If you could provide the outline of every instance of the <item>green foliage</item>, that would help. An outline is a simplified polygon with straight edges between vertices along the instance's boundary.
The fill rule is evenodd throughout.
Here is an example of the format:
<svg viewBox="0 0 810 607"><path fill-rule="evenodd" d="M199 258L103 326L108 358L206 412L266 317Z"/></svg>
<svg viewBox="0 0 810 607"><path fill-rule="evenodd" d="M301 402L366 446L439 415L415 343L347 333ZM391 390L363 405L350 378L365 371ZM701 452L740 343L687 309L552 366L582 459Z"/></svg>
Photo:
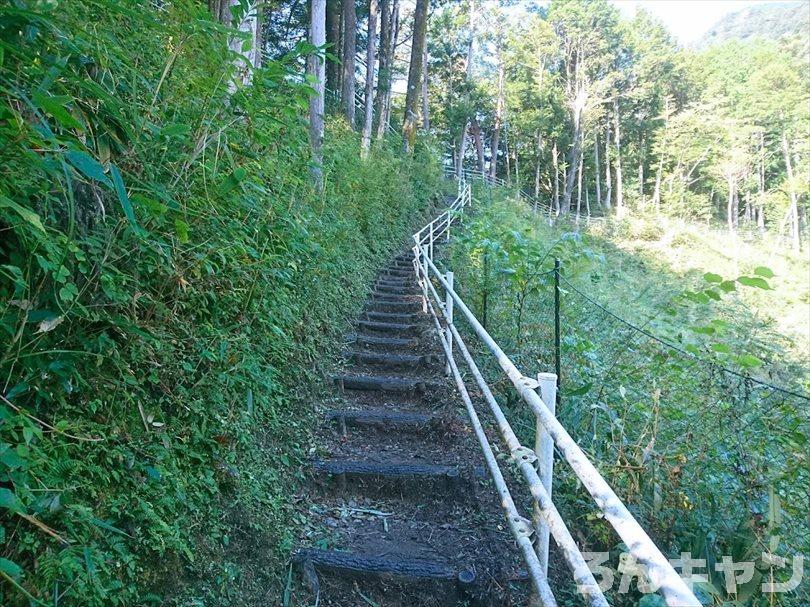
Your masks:
<svg viewBox="0 0 810 607"><path fill-rule="evenodd" d="M224 27L212 21L201 3L190 0L155 5L141 0L92 0L55 4L19 0L0 9L0 312L0 598L1 604L145 605L179 603L187 599L207 604L265 604L284 572L278 561L290 548L295 529L290 500L308 441L310 383L319 379L319 362L335 349L377 265L398 245L417 211L436 188L437 174L431 150L419 145L414 158L400 158L395 144L382 144L361 162L357 137L340 123L329 125L324 152L325 193L318 195L310 184L305 110L310 89L300 81L298 54L267 62L249 86L227 93L233 68Z"/></svg>
<svg viewBox="0 0 810 607"><path fill-rule="evenodd" d="M468 167L489 162L499 177L538 196L568 213L564 193L578 202L582 214L605 215L620 207L646 215L723 221L729 230L777 234L797 252L808 236L800 218L807 215L808 129L810 114L803 74L806 69L806 47L800 39L732 39L698 52L680 47L667 28L650 13L640 8L632 19L623 19L619 10L608 0L553 1L538 7L488 7L477 12L475 32L469 30L469 5L451 3L440 10L434 20L432 114L432 128L456 154L461 131L468 119L476 120L470 136L499 149L479 150L477 145L468 145L464 161ZM471 84L465 81L466 53L471 35L477 50ZM780 31L785 24L774 22L772 31Z"/></svg>
<svg viewBox="0 0 810 607"><path fill-rule="evenodd" d="M782 352L779 357L761 347L760 342L783 343L773 331L738 303L739 297L773 292L783 277L764 265L738 264L745 271L735 279L723 278L724 269L680 274L641 250L623 251L605 238L579 232L562 222L550 227L543 216L533 216L523 204L505 200L495 190L492 205L484 206L466 223L466 234L456 239L451 251L458 289L480 317L482 294L487 293L487 329L525 374L554 370L554 306L553 257L561 258L562 402L557 415L661 548L669 554L691 551L693 558L707 559L711 581L698 590L708 604L762 605L761 582L772 574L786 580L787 570L772 569L762 558L763 549L786 555L806 553L808 532L802 496L809 482L806 467L807 397L769 385L773 378L801 377L801 369ZM578 530L589 549L617 552L615 536L566 465L555 468L555 500L571 528ZM503 381L496 363L490 360L482 368L524 445L533 443L533 419ZM723 576L714 572L713 564L722 554L756 563L754 579L737 596L726 594ZM775 604L802 605L807 593L774 595ZM646 244L645 229L619 225L616 231ZM655 604L656 599L614 595L617 605ZM490 254L488 267L480 263L486 253ZM602 235L612 234L608 223Z"/></svg>

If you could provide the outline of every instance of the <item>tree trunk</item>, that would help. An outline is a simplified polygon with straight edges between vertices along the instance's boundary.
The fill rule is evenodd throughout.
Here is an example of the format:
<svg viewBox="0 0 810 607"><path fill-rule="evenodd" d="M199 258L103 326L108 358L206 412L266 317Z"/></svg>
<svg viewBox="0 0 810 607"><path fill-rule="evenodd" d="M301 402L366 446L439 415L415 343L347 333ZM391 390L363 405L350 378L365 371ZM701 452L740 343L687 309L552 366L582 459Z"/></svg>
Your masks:
<svg viewBox="0 0 810 607"><path fill-rule="evenodd" d="M660 156L658 165L656 171L656 177L652 203L657 213L660 209L660 199L661 183L663 168L663 151Z"/></svg>
<svg viewBox="0 0 810 607"><path fill-rule="evenodd" d="M586 179L585 195L586 209L586 213L588 220L590 220L591 214L591 209L589 199L589 194L587 186L587 181Z"/></svg>
<svg viewBox="0 0 810 607"><path fill-rule="evenodd" d="M504 138L504 152L506 164L506 180L507 184L511 184L511 172L510 151L508 139L508 131Z"/></svg>
<svg viewBox="0 0 810 607"><path fill-rule="evenodd" d="M497 50L498 66L498 92L494 122L494 126L491 141L491 159L489 169L489 174L491 178L495 178L497 174L497 160L505 101L504 96L504 84L505 72L500 45Z"/></svg>
<svg viewBox="0 0 810 607"><path fill-rule="evenodd" d="M573 125L573 133L572 146L569 155L569 164L567 171L562 209L563 214L569 213L571 209L571 203L576 175L581 157L582 153L582 127L581 120L586 100L586 92L584 84L578 84L578 88L576 96L573 101L572 109ZM578 75L577 81L581 80Z"/></svg>
<svg viewBox="0 0 810 607"><path fill-rule="evenodd" d="M753 220L754 214L752 207L750 196L750 194L747 190L744 194L744 215L746 223L750 224Z"/></svg>
<svg viewBox="0 0 810 607"><path fill-rule="evenodd" d="M643 161L639 159L638 168L639 196L639 203L642 209L645 205L644 190L644 170Z"/></svg>
<svg viewBox="0 0 810 607"><path fill-rule="evenodd" d="M481 127L475 118L471 123L470 129L473 138L476 151L479 172L480 170L483 179L484 175L484 165L485 161L484 154L484 150Z"/></svg>
<svg viewBox="0 0 810 607"><path fill-rule="evenodd" d="M476 5L475 0L471 0L469 9L470 11L469 18L470 36L468 44L465 71L465 82L469 83L472 78L474 51L476 16ZM456 167L457 175L461 177L463 169L463 164L467 143L467 135L469 127L469 117L465 117L465 123L459 141L458 166ZM466 106L469 100L469 91L464 94L464 105Z"/></svg>
<svg viewBox="0 0 810 607"><path fill-rule="evenodd" d="M315 95L311 96L309 102L310 136L313 164L312 173L318 191L322 191L323 187L322 160L322 147L324 128L324 100L325 78L325 64L321 58L313 54L308 59L308 71L314 80ZM310 43L316 47L322 47L325 43L326 0L312 0L310 14Z"/></svg>
<svg viewBox="0 0 810 607"><path fill-rule="evenodd" d="M428 56L427 43L424 47L422 65L422 91L421 95L422 99L422 130L429 133L430 128L429 107L428 86L429 82L428 77Z"/></svg>
<svg viewBox="0 0 810 607"><path fill-rule="evenodd" d="M764 131L760 131L759 135L760 139L759 169L758 172L759 190L757 216L757 223L761 238L765 236L765 215L764 211L765 205L765 156L764 135Z"/></svg>
<svg viewBox="0 0 810 607"><path fill-rule="evenodd" d="M230 8L232 4L231 0L209 0L209 8L213 16L221 23L230 26L232 18Z"/></svg>
<svg viewBox="0 0 810 607"><path fill-rule="evenodd" d="M540 181L541 165L543 146L542 132L538 128L537 135L537 155L535 167L535 172L534 195L536 199L539 198L540 188Z"/></svg>
<svg viewBox="0 0 810 607"><path fill-rule="evenodd" d="M356 42L356 11L355 2L350 0L342 0L343 29L342 70L342 81L341 100L345 116L350 126L354 129L355 121L356 95L355 68Z"/></svg>
<svg viewBox="0 0 810 607"><path fill-rule="evenodd" d="M598 129L595 133L594 148L594 162L595 168L594 172L595 180L595 198L597 205L601 204L601 186L600 163L599 158L598 135Z"/></svg>
<svg viewBox="0 0 810 607"><path fill-rule="evenodd" d="M660 211L661 191L661 184L663 171L664 155L664 150L666 149L669 125L669 119L670 115L669 106L669 98L665 98L665 102L664 117L665 121L664 126L663 145L661 146L662 150L659 155L658 164L656 170L656 176L652 203L657 213Z"/></svg>
<svg viewBox="0 0 810 607"><path fill-rule="evenodd" d="M419 94L421 86L421 71L426 39L427 13L429 4L428 0L416 0L416 5L414 13L414 23L405 107L405 113L403 125L403 133L405 137L407 151L412 151L415 143Z"/></svg>
<svg viewBox="0 0 810 607"><path fill-rule="evenodd" d="M390 56L393 48L392 41L392 25L391 0L380 0L380 29L379 60L377 80L377 88L374 103L374 113L377 119L376 139L382 139L388 126L384 121L384 111L385 97L391 84L390 63Z"/></svg>
<svg viewBox="0 0 810 607"><path fill-rule="evenodd" d="M555 139L552 149L552 162L554 177L554 192L553 196L554 202L555 214L559 217L560 211L559 188L559 176L558 153L557 143Z"/></svg>
<svg viewBox="0 0 810 607"><path fill-rule="evenodd" d="M610 154L610 137L611 133L610 126L610 121L609 117L606 124L605 147L605 156L604 160L605 170L605 183L606 187L605 192L605 197L603 205L605 209L610 209L612 202L612 183L610 165L611 167Z"/></svg>
<svg viewBox="0 0 810 607"><path fill-rule="evenodd" d="M798 209L798 197L794 187L794 181L793 166L790 151L790 146L788 141L786 131L782 132L782 145L788 181L788 189L790 200L790 204L789 213L791 229L791 238L794 252L800 252L800 239Z"/></svg>
<svg viewBox="0 0 810 607"><path fill-rule="evenodd" d="M576 214L576 218L577 222L579 221L581 209L582 193L582 183L583 161L583 156L581 153L579 156L578 170L577 185L577 195Z"/></svg>
<svg viewBox="0 0 810 607"><path fill-rule="evenodd" d="M340 37L341 27L341 5L340 0L328 0L326 10L326 42L330 45L327 51L336 57L340 57L341 51ZM328 61L326 68L326 86L333 94L339 91L340 85L340 65L337 60L332 61Z"/></svg>
<svg viewBox="0 0 810 607"><path fill-rule="evenodd" d="M369 5L368 31L367 38L367 63L365 90L365 112L362 136L362 155L366 157L370 148L373 119L373 106L372 99L374 92L374 76L376 60L377 13L377 0L370 0Z"/></svg>
<svg viewBox="0 0 810 607"><path fill-rule="evenodd" d="M383 107L383 115L381 116L384 120L384 128L388 129L391 123L392 103L392 86L391 86L394 63L395 51L400 30L400 13L399 9L400 7L399 0L392 0L392 10L391 14L392 32L392 39L388 65L388 78Z"/></svg>
<svg viewBox="0 0 810 607"><path fill-rule="evenodd" d="M259 66L261 54L259 46L260 42L259 21L259 6L256 0L243 5L240 0L230 0L223 3L228 14L226 24L234 26L242 35L232 36L229 41L229 50L238 55L233 64L235 71L234 77L229 83L229 90L232 94L237 88L239 84L246 85L251 82L253 71ZM232 24L233 12L231 8L235 9L239 24Z"/></svg>
<svg viewBox="0 0 810 607"><path fill-rule="evenodd" d="M735 233L736 223L736 206L735 208L736 195L735 188L736 184L736 180L734 176L729 176L727 179L728 189L727 210L727 224L730 233Z"/></svg>
<svg viewBox="0 0 810 607"><path fill-rule="evenodd" d="M457 164L456 169L456 173L459 178L462 176L463 170L464 158L466 154L467 144L467 138L470 124L466 122L458 140L458 149L456 155Z"/></svg>
<svg viewBox="0 0 810 607"><path fill-rule="evenodd" d="M622 215L624 210L623 199L622 173L621 156L620 116L618 99L614 99L614 115L615 145L616 149L615 166L616 190L616 211L618 216Z"/></svg>

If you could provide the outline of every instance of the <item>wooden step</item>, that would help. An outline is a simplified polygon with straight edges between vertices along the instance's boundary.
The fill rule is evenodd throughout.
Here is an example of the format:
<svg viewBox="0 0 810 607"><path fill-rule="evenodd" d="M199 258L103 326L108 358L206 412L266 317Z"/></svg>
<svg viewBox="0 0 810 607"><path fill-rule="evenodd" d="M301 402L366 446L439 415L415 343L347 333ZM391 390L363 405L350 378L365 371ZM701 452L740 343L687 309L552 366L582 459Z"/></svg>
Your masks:
<svg viewBox="0 0 810 607"><path fill-rule="evenodd" d="M358 343L373 345L379 345L401 347L413 347L417 345L418 341L414 338L390 337L383 337L359 333L351 337L351 341Z"/></svg>
<svg viewBox="0 0 810 607"><path fill-rule="evenodd" d="M398 313L384 312L368 311L363 314L367 320L385 321L392 322L407 323L412 322L418 319L419 315L415 313Z"/></svg>
<svg viewBox="0 0 810 607"><path fill-rule="evenodd" d="M442 562L385 555L380 556L334 550L312 549L302 549L293 556L293 561L303 567L315 594L318 590L317 577L307 572L307 568L334 573L352 577L381 576L388 578L411 580L452 580L463 586L469 586L475 582L475 574L471 569L454 567Z"/></svg>
<svg viewBox="0 0 810 607"><path fill-rule="evenodd" d="M345 374L333 376L333 382L342 389L359 390L371 390L387 392L415 392L424 393L428 388L432 386L429 382L411 379L396 377L364 375L354 375Z"/></svg>
<svg viewBox="0 0 810 607"><path fill-rule="evenodd" d="M412 279L416 276L413 268L410 269L389 269L380 274L380 278L386 280L393 278L408 278Z"/></svg>
<svg viewBox="0 0 810 607"><path fill-rule="evenodd" d="M416 413L405 411L393 411L385 409L369 409L365 410L329 410L326 415L327 419L338 421L345 434L345 426L383 426L387 428L394 426L400 429L415 431L424 430L429 428L435 417L429 414Z"/></svg>
<svg viewBox="0 0 810 607"><path fill-rule="evenodd" d="M420 297L415 294L404 294L388 293L377 291L372 291L371 296L371 300L376 303L379 302L393 302L420 303Z"/></svg>
<svg viewBox="0 0 810 607"><path fill-rule="evenodd" d="M379 293L401 295L418 295L419 291L413 286L394 286L387 284L383 284L377 283L375 286L375 292Z"/></svg>
<svg viewBox="0 0 810 607"><path fill-rule="evenodd" d="M400 311L416 312L421 310L422 305L420 301L396 301L375 299L369 303L369 307L374 311L391 311L395 310Z"/></svg>
<svg viewBox="0 0 810 607"><path fill-rule="evenodd" d="M367 320L362 320L358 322L358 326L363 330L387 333L402 334L412 334L416 332L420 329L419 325L399 323Z"/></svg>
<svg viewBox="0 0 810 607"><path fill-rule="evenodd" d="M395 286L400 286L409 284L413 284L415 276L413 274L409 276L378 276L376 282L378 283L389 284Z"/></svg>
<svg viewBox="0 0 810 607"><path fill-rule="evenodd" d="M401 289L408 293L417 295L421 294L421 290L418 286L411 282L403 283L398 283L382 282L378 281L373 287L373 291L388 292L393 292Z"/></svg>
<svg viewBox="0 0 810 607"><path fill-rule="evenodd" d="M415 478L413 477L438 479L459 479L460 471L458 467L454 466L414 463L372 462L361 460L318 460L313 463L313 467L316 471L331 475L344 475L356 477Z"/></svg>
<svg viewBox="0 0 810 607"><path fill-rule="evenodd" d="M393 367L403 367L412 368L424 365L427 366L434 362L434 357L431 355L422 355L422 356L403 354L398 355L365 351L344 351L343 355L346 359L355 361L362 364L379 365Z"/></svg>

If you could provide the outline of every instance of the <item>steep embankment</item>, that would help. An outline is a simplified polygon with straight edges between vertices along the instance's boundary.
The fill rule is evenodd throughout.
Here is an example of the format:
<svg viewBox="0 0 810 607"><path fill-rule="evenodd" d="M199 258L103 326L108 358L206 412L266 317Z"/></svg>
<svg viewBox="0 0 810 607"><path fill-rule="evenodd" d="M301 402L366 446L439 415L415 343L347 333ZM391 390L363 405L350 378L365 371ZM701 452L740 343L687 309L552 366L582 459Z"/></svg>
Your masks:
<svg viewBox="0 0 810 607"><path fill-rule="evenodd" d="M534 216L524 203L511 201L495 190L492 204L482 203L451 246L457 289L512 359L527 368L551 369L559 359L561 381L559 419L660 546L670 554L689 551L696 558L719 561L723 555L758 559L764 544L782 556L806 553L808 531L804 494L808 485L806 439L810 398L805 392L808 364L802 353L807 341L807 260L739 241L679 222L628 217L599 222L589 228L560 219L551 226L545 216ZM563 466L555 471L555 501L571 527L582 531L581 541L590 551L615 550L616 537L599 514L583 503L578 480ZM496 394L524 440L531 440L531 420L525 408L515 403L507 389ZM788 572L760 562L746 591L758 598L769 575L788 577ZM562 260L559 295L560 354L555 354L555 257ZM797 319L803 310L805 325L794 327L798 337L780 333L776 319L790 311ZM732 601L718 577L699 591L707 603L713 596ZM808 592L801 588L780 598L787 605L806 605ZM617 597L616 605L636 605L638 597Z"/></svg>
<svg viewBox="0 0 810 607"><path fill-rule="evenodd" d="M401 158L399 144L383 145L361 162L357 137L340 123L329 124L325 145L325 192L319 196L310 186L305 112L308 87L298 83L299 57L268 63L251 86L229 95L226 34L195 1L182 0L148 12L135 0L87 0L33 12L6 6L0 13L0 323L0 604L26 604L31 596L48 604L145 605L192 599L209 605L273 603L281 563L295 531L289 502L297 479L290 472L307 447L311 390L320 380L318 361L335 348L379 264L400 241L435 188L436 174L429 150L419 145L414 159Z"/></svg>

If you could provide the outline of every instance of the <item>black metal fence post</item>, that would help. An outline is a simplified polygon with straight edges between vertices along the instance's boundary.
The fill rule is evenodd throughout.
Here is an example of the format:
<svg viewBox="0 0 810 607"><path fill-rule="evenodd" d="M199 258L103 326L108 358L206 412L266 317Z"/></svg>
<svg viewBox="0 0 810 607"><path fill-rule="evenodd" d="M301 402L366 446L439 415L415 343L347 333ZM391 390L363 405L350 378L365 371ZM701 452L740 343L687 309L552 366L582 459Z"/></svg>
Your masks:
<svg viewBox="0 0 810 607"><path fill-rule="evenodd" d="M554 268L554 329L554 345L555 371L557 379L556 403L559 407L561 400L561 393L560 389L561 381L561 339L560 316L560 272L561 264L559 259L555 257Z"/></svg>

